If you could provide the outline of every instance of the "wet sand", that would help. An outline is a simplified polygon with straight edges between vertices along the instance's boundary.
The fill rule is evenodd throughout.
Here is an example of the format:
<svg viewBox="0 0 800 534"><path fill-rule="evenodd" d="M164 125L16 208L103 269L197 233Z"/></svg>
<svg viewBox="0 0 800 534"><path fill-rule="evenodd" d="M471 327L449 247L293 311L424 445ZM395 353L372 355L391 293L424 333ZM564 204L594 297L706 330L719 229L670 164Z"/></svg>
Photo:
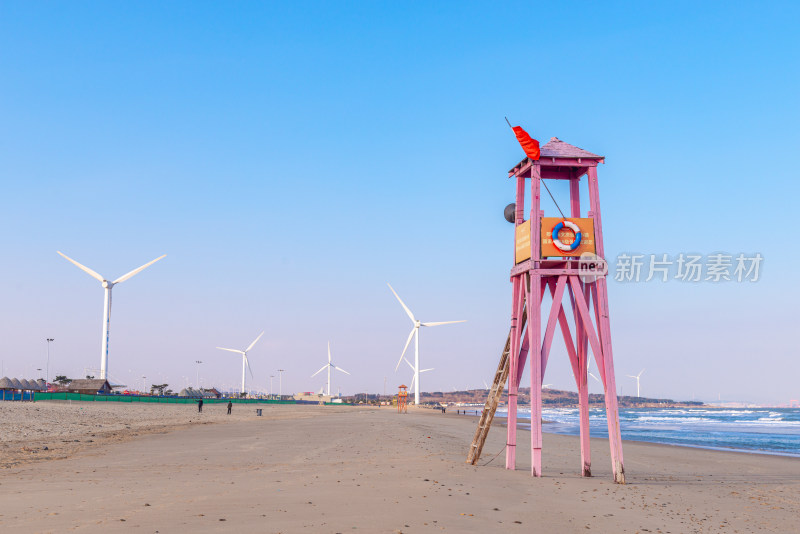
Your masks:
<svg viewBox="0 0 800 534"><path fill-rule="evenodd" d="M577 437L544 435L544 478L531 479L529 448L519 446L517 471L505 471L503 455L483 466L504 448L506 430L499 424L490 434L479 467L463 463L477 418L420 410L402 416L389 409L279 405L264 407L264 417L256 417L254 407L242 408L226 420L224 405L207 405L201 420L189 406L146 407L168 409L163 418L188 418L182 422L156 426L153 434L143 424L133 438L129 429L108 431L117 438L86 444L60 459L19 463L0 470L0 531L62 532L66 531L221 532L247 529L256 532L496 532L749 532L796 532L800 506L800 459L624 442L627 486L611 483L607 441L593 440L593 478L578 477L580 457ZM519 431L521 445L529 439L529 432ZM80 403L90 412L94 403Z"/></svg>

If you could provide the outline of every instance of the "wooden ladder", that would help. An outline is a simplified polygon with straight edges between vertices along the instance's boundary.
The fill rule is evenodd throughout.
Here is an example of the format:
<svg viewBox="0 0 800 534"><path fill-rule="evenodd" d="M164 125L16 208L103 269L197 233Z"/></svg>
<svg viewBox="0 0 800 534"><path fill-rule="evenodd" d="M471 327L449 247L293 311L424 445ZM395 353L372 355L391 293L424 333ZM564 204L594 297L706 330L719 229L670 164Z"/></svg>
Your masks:
<svg viewBox="0 0 800 534"><path fill-rule="evenodd" d="M508 376L509 370L509 359L511 336L510 331L504 348L501 354L500 361L495 374L493 383L491 387L475 433L469 450L466 462L472 465L476 464L480 458L482 450L499 403L502 397L504 386Z"/></svg>

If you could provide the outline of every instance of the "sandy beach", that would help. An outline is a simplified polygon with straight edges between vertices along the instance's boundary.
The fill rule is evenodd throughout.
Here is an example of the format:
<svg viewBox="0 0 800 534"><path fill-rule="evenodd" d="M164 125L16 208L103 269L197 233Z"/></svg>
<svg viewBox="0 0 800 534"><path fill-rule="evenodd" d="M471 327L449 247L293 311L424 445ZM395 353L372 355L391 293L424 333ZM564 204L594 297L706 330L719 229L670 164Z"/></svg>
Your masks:
<svg viewBox="0 0 800 534"><path fill-rule="evenodd" d="M0 408L3 427L0 478L0 531L60 532L69 531L218 532L248 529L255 532L491 532L500 531L673 533L710 532L796 532L800 503L800 459L625 442L626 486L611 484L607 441L593 441L593 478L578 477L580 459L577 437L544 435L544 478L531 479L529 450L520 446L517 472L503 470L503 455L484 465L504 448L504 428L498 425L489 436L480 467L463 462L477 419L417 409L400 416L390 409L280 405L264 406L264 417L256 417L254 406L235 406L233 416L225 416L225 405L207 405L200 416L193 405L115 405L87 403L4 403ZM530 438L521 430L521 444Z"/></svg>

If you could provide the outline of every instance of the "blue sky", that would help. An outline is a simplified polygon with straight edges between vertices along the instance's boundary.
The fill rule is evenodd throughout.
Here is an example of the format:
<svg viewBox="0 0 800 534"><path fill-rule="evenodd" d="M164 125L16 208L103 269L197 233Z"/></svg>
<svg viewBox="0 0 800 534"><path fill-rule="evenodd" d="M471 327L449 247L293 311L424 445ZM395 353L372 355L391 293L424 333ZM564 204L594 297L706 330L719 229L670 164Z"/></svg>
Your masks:
<svg viewBox="0 0 800 534"><path fill-rule="evenodd" d="M799 80L795 5L671 3L662 7L586 3L549 4L408 3L139 3L135 4L6 2L0 5L0 150L0 230L6 258L0 265L0 351L6 376L34 376L45 361L45 337L54 337L50 371L77 376L99 364L102 294L99 284L55 254L58 249L112 279L166 252L168 258L115 289L111 331L110 375L121 382L193 383L197 358L205 384L238 384L239 361L214 346L246 346L262 329L267 332L250 356L258 388L267 388L269 374L284 367L284 391L319 389L323 381L308 378L323 363L328 339L338 364L353 374L336 379L343 392L378 391L411 378L393 369L411 325L385 285L388 280L422 320L468 319L468 323L423 331L422 354L426 390L477 387L492 376L508 327L512 229L501 216L515 189L505 174L523 155L502 118L506 115L544 142L552 135L608 158L599 175L607 254L760 253L765 257L759 283L609 283L618 381L627 394L635 385L623 376L645 368L643 395L779 402L800 397L798 349L786 333L796 329L794 271L800 257L789 236L794 228ZM559 339L545 379L556 387L575 389Z"/></svg>

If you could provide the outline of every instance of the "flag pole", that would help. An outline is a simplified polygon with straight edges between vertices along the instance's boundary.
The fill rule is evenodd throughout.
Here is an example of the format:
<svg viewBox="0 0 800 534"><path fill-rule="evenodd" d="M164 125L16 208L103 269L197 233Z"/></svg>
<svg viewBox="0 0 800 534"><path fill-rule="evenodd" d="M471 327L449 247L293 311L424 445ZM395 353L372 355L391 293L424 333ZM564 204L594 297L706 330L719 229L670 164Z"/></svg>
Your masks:
<svg viewBox="0 0 800 534"><path fill-rule="evenodd" d="M540 181L545 188L560 213L561 213L563 220L567 221L567 219L560 207L556 201L552 193L543 178ZM507 123L513 132L513 127L510 123L507 117L504 117Z"/></svg>

